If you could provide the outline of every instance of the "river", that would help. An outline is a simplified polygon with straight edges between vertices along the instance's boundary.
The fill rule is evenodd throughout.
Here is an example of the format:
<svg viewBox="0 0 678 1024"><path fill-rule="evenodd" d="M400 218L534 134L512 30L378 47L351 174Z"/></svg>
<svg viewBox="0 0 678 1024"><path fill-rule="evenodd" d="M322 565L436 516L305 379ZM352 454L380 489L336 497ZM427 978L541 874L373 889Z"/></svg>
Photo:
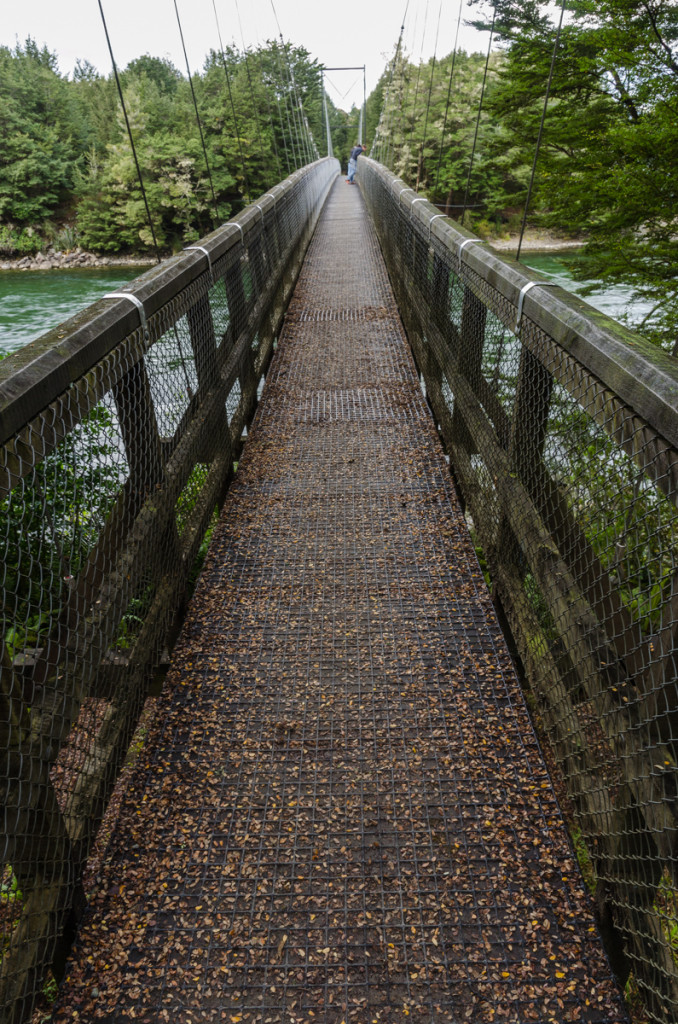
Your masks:
<svg viewBox="0 0 678 1024"><path fill-rule="evenodd" d="M12 352L45 333L108 292L114 291L143 272L141 268L89 269L60 271L0 271L0 355ZM629 289L622 285L601 287L585 300L612 317L619 317L625 312L629 312L631 322L639 323L649 309L650 303L629 303ZM523 254L523 262L571 291L578 292L583 286L583 282L574 282L569 267L574 255L570 252L563 252Z"/></svg>
<svg viewBox="0 0 678 1024"><path fill-rule="evenodd" d="M41 271L0 271L0 354L5 355L23 346L61 323L108 292L114 291L143 272L143 267L118 267L101 269L55 270Z"/></svg>
<svg viewBox="0 0 678 1024"><path fill-rule="evenodd" d="M585 301L607 315L617 320L626 314L629 326L638 325L651 310L654 304L650 301L630 300L631 287L623 284L609 285L598 282L592 293L584 297ZM578 294L592 282L577 281L572 278L571 265L576 257L572 250L557 252L522 253L522 262L571 292Z"/></svg>

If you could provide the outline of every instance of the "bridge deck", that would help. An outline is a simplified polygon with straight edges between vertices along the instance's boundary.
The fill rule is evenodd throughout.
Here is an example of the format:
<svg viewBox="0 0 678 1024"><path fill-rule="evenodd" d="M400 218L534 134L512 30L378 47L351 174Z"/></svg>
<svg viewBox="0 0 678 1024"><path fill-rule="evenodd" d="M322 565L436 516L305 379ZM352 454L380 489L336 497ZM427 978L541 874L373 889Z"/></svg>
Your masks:
<svg viewBox="0 0 678 1024"><path fill-rule="evenodd" d="M143 752L71 963L54 1021L362 1022L621 1021L626 1018L603 954L552 789L400 325L381 256L359 193L338 180L310 248L245 452L175 655L157 723Z"/></svg>

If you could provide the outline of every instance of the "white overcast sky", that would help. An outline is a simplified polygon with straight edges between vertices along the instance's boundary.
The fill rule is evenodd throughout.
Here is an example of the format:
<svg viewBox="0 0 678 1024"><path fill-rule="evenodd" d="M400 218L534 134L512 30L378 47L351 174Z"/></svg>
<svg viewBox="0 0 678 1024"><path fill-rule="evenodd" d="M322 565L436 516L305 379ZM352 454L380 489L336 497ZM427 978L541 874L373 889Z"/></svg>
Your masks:
<svg viewBox="0 0 678 1024"><path fill-rule="evenodd" d="M460 45L468 50L485 52L489 38L463 26L470 13L465 0L333 0L236 0L214 0L224 45L254 46L278 35L276 16L285 39L303 46L325 67L366 66L368 96L392 54L406 10L404 39L407 52L416 60L452 52L461 1L463 5ZM111 68L97 0L0 0L0 44L12 47L29 36L58 54L61 73L71 74L77 58L86 59L105 75ZM181 71L186 72L173 0L102 0L116 62L120 68L143 53L170 58ZM177 0L191 71L199 69L209 48L219 48L213 0ZM362 72L329 71L327 89L336 105L343 109L362 103Z"/></svg>

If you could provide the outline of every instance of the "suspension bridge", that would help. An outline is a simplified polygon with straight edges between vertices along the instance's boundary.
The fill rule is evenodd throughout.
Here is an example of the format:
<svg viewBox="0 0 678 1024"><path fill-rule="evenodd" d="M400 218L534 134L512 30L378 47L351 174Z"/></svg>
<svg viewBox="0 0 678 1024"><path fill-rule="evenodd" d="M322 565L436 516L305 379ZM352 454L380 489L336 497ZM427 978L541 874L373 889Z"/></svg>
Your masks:
<svg viewBox="0 0 678 1024"><path fill-rule="evenodd" d="M327 156L320 159L301 107L288 110L300 166L231 220L0 364L3 641L0 692L3 796L0 1005L6 1024L180 1020L272 1024L567 1022L610 1024L633 1019L671 1024L678 1018L676 662L677 597L678 377L675 360L461 228L375 159L359 157L356 188L347 187L334 156L327 112ZM388 151L389 128L381 125L378 155Z"/></svg>

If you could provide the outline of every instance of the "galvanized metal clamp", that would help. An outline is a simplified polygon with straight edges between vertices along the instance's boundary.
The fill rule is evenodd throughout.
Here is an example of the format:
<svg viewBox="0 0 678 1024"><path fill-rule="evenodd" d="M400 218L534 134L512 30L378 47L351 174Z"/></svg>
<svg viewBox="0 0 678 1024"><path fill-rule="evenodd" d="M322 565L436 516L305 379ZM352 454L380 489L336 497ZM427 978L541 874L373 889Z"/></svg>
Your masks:
<svg viewBox="0 0 678 1024"><path fill-rule="evenodd" d="M530 290L535 287L559 287L558 282L538 281L531 281L524 285L519 294L516 319L515 325L513 331L516 337L520 337L524 301L525 297Z"/></svg>
<svg viewBox="0 0 678 1024"><path fill-rule="evenodd" d="M211 283L214 283L213 267L210 253L205 247L198 245L191 245L193 246L184 247L183 251L197 250L202 252L206 255L208 263L208 270Z"/></svg>
<svg viewBox="0 0 678 1024"><path fill-rule="evenodd" d="M139 309L140 321L143 333L144 339L148 341L150 337L145 310L142 302L138 297L130 293L107 293L102 297L106 299L124 299L130 301Z"/></svg>

